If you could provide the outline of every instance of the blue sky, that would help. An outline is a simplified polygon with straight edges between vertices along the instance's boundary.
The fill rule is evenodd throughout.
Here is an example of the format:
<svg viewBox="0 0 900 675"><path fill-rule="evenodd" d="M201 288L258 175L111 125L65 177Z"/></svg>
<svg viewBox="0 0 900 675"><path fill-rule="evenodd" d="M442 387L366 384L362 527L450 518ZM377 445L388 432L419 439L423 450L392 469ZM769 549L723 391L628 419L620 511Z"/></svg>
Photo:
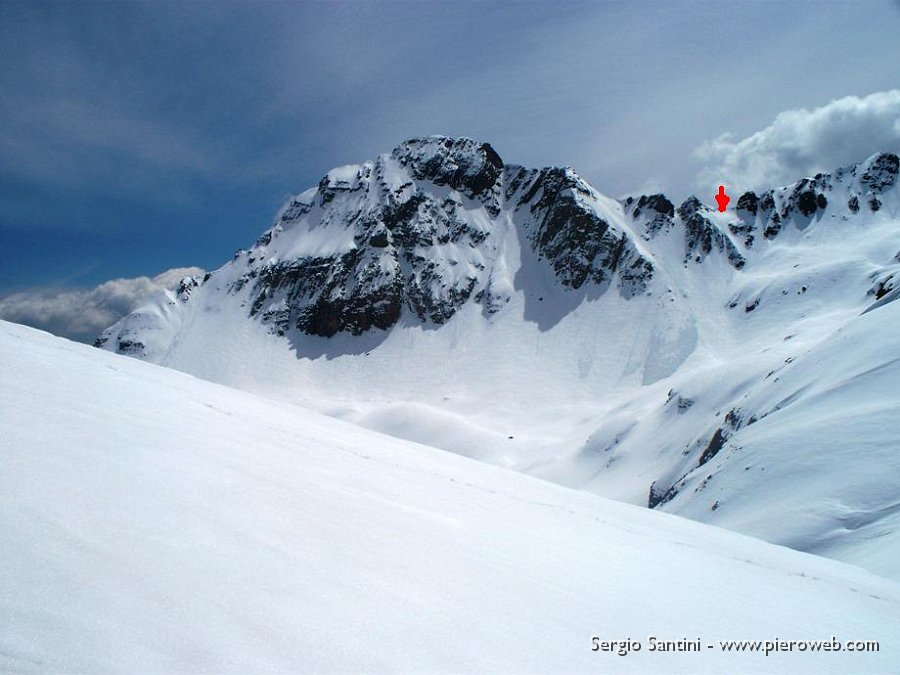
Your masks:
<svg viewBox="0 0 900 675"><path fill-rule="evenodd" d="M530 165L572 165L601 191L614 196L660 189L678 199L704 190L720 166L739 172L747 153L760 151L752 136L771 128L783 111L826 107L837 98L895 91L900 85L900 4L894 0L805 2L285 2L46 2L3 0L0 11L0 296L40 287L87 287L115 277L152 276L175 266L217 267L264 230L285 197L313 185L330 167L370 159L409 137L437 133L489 140L506 161ZM893 143L894 99L885 108L853 107L860 142L838 149L834 131L809 141L806 160L793 148L779 150L773 177L804 170L819 156L841 162L859 161L872 145ZM791 125L761 139L772 144L793 133Z"/></svg>

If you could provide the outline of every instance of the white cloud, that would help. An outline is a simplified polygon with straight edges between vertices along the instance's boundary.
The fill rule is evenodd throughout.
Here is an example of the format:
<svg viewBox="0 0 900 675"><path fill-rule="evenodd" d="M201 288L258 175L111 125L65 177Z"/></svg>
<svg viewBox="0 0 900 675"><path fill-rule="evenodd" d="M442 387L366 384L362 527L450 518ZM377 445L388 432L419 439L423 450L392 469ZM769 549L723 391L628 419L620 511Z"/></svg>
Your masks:
<svg viewBox="0 0 900 675"><path fill-rule="evenodd" d="M728 133L697 148L696 155L706 165L698 176L698 189L723 182L736 192L751 189L757 190L789 184L800 178L860 161L879 151L900 151L900 90L892 90L863 97L849 96L812 110L803 109L786 111L778 114L772 124L746 138L738 140Z"/></svg>
<svg viewBox="0 0 900 675"><path fill-rule="evenodd" d="M35 289L19 292L0 299L0 318L38 328L65 337L90 343L107 327L148 300L153 294L161 290L175 288L183 277L203 275L205 270L195 267L170 269L152 278L144 277L110 280L90 289L55 290L47 289Z"/></svg>

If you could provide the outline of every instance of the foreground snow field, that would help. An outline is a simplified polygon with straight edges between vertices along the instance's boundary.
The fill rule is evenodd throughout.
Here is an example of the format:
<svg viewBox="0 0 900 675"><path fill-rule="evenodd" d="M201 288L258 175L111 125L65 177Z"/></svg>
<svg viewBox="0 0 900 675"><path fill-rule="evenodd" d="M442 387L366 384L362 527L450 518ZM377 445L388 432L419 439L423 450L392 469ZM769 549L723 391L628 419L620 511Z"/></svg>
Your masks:
<svg viewBox="0 0 900 675"><path fill-rule="evenodd" d="M615 502L300 409L0 321L0 671L27 672L515 671L668 672L895 672L900 661L900 585L865 571L670 515ZM722 640L831 640L878 640L879 652L725 653L717 645ZM701 639L702 654L648 652L650 635L666 640ZM644 649L624 656L591 650L594 635L603 640L638 639Z"/></svg>

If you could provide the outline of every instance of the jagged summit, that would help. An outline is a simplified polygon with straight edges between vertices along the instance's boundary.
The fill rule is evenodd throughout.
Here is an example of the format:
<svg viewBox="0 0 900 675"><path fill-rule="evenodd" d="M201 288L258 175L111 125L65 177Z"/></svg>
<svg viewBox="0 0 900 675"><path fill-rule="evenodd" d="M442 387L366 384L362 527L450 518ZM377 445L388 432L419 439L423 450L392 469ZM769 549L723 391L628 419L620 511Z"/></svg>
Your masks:
<svg viewBox="0 0 900 675"><path fill-rule="evenodd" d="M420 180L428 180L439 186L446 185L472 198L491 192L498 185L504 166L503 161L491 145L467 138L453 139L441 135L407 140L392 151L391 157L408 170L413 177Z"/></svg>

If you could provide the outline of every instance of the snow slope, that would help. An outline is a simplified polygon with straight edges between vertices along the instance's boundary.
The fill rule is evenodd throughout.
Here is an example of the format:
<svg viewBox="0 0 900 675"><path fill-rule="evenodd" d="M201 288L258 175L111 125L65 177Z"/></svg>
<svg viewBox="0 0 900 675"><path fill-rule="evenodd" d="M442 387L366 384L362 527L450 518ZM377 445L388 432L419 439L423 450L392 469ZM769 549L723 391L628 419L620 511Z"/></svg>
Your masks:
<svg viewBox="0 0 900 675"><path fill-rule="evenodd" d="M897 663L900 585L859 569L669 515L606 500L445 452L384 436L328 417L0 321L0 535L0 670L16 672L151 672L422 671L522 672L601 671L630 672L891 672ZM719 640L831 640L878 640L878 653L726 653L717 646ZM648 652L650 635L669 640L701 638L702 654ZM591 652L592 638L642 640L644 649L625 656Z"/></svg>
<svg viewBox="0 0 900 675"><path fill-rule="evenodd" d="M304 406L357 424L628 502L690 516L779 543L864 565L880 574L900 578L900 470L900 394L897 389L900 258L900 186L897 155L877 154L860 163L757 195L747 192L722 214L693 198L676 207L661 194L618 202L601 195L569 169L528 169L503 164L491 147L471 141L431 138L411 141L372 162L338 169L287 203L271 229L205 280L188 280L175 292L127 317L103 334L102 346L225 384Z"/></svg>

